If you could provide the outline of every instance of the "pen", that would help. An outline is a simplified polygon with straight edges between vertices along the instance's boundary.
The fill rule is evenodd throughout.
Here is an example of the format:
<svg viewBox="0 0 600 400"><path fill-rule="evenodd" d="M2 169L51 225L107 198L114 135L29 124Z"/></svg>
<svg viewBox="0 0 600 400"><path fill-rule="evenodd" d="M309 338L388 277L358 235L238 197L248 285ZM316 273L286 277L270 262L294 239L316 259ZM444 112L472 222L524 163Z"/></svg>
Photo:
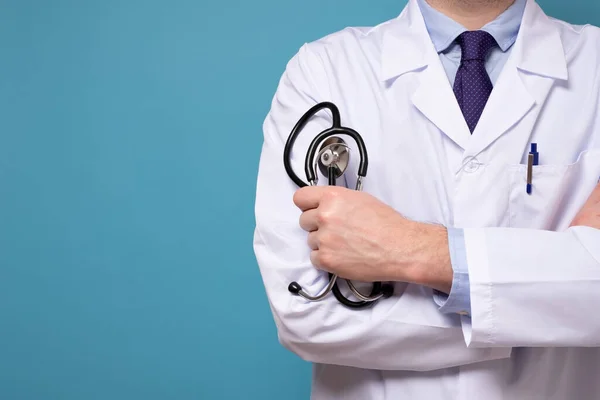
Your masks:
<svg viewBox="0 0 600 400"><path fill-rule="evenodd" d="M531 149L528 155L527 172L527 183L526 190L528 194L532 194L532 180L533 166L539 164L539 154L537 150L537 143L531 143Z"/></svg>
<svg viewBox="0 0 600 400"><path fill-rule="evenodd" d="M527 183L526 190L528 194L531 194L532 190L532 172L534 159L534 155L530 152L528 156L527 173Z"/></svg>

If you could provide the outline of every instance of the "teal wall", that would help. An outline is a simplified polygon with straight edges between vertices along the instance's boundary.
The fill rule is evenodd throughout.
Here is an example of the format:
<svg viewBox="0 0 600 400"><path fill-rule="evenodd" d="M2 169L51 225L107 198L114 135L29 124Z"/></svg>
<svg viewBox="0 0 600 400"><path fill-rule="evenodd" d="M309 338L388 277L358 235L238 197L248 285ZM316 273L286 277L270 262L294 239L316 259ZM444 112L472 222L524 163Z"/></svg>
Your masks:
<svg viewBox="0 0 600 400"><path fill-rule="evenodd" d="M0 0L0 399L80 400L95 399L308 399L311 367L279 346L252 248L255 179L262 136L261 125L286 62L302 44L348 25L369 25L394 17L405 3L399 0L208 1L204 0ZM600 23L600 4L595 0L545 1L541 2L550 14L576 22Z"/></svg>

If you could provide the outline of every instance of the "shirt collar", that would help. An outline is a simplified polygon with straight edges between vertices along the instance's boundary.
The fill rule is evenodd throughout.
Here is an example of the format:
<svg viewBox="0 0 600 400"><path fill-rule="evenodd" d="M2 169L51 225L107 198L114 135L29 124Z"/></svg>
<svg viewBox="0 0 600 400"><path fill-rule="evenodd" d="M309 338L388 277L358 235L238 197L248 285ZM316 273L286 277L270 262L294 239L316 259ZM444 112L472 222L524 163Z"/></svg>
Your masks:
<svg viewBox="0 0 600 400"><path fill-rule="evenodd" d="M428 31L435 48L438 53L445 51L454 41L458 35L467 30L465 27L435 9L428 4L426 0L417 0L420 9ZM502 51L507 51L515 42L519 31L527 0L515 0L515 2L504 12L493 21L481 28L492 35L498 44Z"/></svg>

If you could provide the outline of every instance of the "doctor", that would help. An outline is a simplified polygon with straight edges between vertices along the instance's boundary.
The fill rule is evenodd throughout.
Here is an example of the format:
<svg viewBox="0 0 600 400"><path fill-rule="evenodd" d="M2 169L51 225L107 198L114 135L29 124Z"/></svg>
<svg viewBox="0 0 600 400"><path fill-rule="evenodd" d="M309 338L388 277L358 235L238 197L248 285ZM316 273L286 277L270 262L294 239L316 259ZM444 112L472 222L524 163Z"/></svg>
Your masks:
<svg viewBox="0 0 600 400"><path fill-rule="evenodd" d="M484 399L489 400L598 400L600 394L600 111L600 30L592 26L576 26L548 17L534 0L411 0L397 18L369 28L348 28L302 46L286 67L264 124L264 139L257 183L254 248L281 344L313 365L312 400ZM294 124L312 105L330 100L340 108L343 124L363 134L369 154L370 168L362 193L341 187L310 187L298 190L285 173L282 158L284 144ZM319 302L309 302L288 292L288 282L298 281L311 293L320 292L327 282L327 271L358 281L393 281L395 294L364 310L348 310L330 296ZM291 164L302 172L306 147L316 134L332 125L330 115L324 110L309 123L298 139ZM532 143L537 143L539 164L532 166L532 191L527 192L528 156ZM352 188L357 159L353 157L344 186Z"/></svg>

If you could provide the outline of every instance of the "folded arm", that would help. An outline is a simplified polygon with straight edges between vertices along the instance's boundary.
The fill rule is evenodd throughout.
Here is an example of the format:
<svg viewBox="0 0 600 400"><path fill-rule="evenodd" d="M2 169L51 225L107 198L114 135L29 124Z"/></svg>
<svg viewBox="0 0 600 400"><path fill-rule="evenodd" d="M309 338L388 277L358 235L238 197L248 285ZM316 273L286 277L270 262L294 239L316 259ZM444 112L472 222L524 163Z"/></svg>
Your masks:
<svg viewBox="0 0 600 400"><path fill-rule="evenodd" d="M456 270L450 297L438 292L434 296L442 312L452 312L469 311L462 318L466 342L472 348L497 347L596 347L600 346L600 319L596 313L600 300L600 183L593 191L575 218L569 229L563 232L553 232L527 229L501 228L489 228L454 230L456 237L462 236L454 242L459 266L466 272L458 279Z"/></svg>
<svg viewBox="0 0 600 400"><path fill-rule="evenodd" d="M296 121L312 106L321 101L332 101L326 93L327 81L320 67L320 62L305 46L289 63L282 77L264 126L264 138L258 174L255 210L256 222L254 249L276 325L280 342L287 348L307 361L381 370L431 370L506 357L510 356L510 348L470 349L466 346L458 316L440 314L431 298L432 291L424 286L396 284L397 291L391 298L383 300L366 310L349 310L338 303L332 295L319 302L309 302L287 291L289 282L298 281L310 293L319 293L328 281L327 274L315 268L310 261L310 249L307 244L307 233L299 227L300 210L292 203L297 187L286 174L282 160L285 141ZM303 178L305 152L308 144L317 133L331 126L329 115L324 110L314 118L300 134L292 153L292 166Z"/></svg>

